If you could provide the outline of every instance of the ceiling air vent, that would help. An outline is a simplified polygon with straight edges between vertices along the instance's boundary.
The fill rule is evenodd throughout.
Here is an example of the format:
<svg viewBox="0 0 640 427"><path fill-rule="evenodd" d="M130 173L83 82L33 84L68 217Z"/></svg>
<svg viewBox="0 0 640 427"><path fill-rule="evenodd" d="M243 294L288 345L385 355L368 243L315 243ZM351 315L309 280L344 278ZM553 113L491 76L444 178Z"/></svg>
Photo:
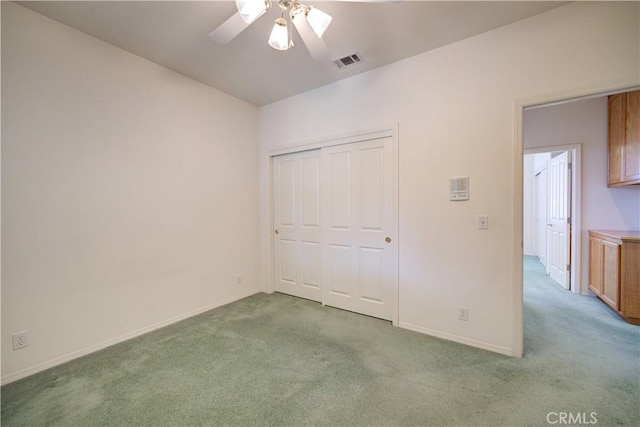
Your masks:
<svg viewBox="0 0 640 427"><path fill-rule="evenodd" d="M363 61L363 60L359 53L355 53L353 54L352 54L336 60L334 62L339 69L354 65Z"/></svg>

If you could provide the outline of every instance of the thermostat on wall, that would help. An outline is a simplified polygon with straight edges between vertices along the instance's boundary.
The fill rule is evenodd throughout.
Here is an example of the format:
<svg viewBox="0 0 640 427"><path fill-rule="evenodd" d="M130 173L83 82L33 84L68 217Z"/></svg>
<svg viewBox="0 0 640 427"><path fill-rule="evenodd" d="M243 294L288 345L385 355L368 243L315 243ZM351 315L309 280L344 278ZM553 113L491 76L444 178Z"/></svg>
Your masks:
<svg viewBox="0 0 640 427"><path fill-rule="evenodd" d="M469 177L450 178L450 201L462 201L469 200Z"/></svg>

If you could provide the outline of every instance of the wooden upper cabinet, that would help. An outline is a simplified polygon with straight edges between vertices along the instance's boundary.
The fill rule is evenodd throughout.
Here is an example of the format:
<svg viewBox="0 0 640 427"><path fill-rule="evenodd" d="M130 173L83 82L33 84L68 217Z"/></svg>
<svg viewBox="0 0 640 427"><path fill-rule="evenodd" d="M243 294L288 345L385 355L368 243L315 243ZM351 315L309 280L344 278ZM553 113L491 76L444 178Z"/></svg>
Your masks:
<svg viewBox="0 0 640 427"><path fill-rule="evenodd" d="M624 168L623 181L631 181L640 182L640 90L627 93L626 102L627 106L626 143L624 149Z"/></svg>
<svg viewBox="0 0 640 427"><path fill-rule="evenodd" d="M608 184L613 185L622 182L622 169L623 159L622 152L625 141L625 131L626 95L624 93L610 96L608 100L608 159L609 163L608 170Z"/></svg>
<svg viewBox="0 0 640 427"><path fill-rule="evenodd" d="M610 96L608 100L608 186L614 186L640 184L640 91L634 91Z"/></svg>

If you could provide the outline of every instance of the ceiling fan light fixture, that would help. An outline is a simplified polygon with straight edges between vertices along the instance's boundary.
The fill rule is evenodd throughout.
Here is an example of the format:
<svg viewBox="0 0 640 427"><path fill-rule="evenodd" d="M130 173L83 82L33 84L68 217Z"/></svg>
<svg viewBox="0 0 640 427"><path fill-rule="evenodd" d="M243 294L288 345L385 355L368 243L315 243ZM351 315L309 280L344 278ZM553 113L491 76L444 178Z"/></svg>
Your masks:
<svg viewBox="0 0 640 427"><path fill-rule="evenodd" d="M309 7L306 13L307 20L309 24L317 36L321 38L328 27L332 20L332 17L326 13L318 9L313 7Z"/></svg>
<svg viewBox="0 0 640 427"><path fill-rule="evenodd" d="M250 24L265 13L271 6L271 0L236 0L236 5L239 13L244 21L248 24Z"/></svg>
<svg viewBox="0 0 640 427"><path fill-rule="evenodd" d="M321 62L326 62L330 61L329 52L322 38L332 20L331 16L322 11L300 3L300 0L234 0L238 11L209 35L213 41L223 44L228 42L267 12L272 6L274 2L278 5L282 12L280 18L276 19L267 43L274 49L284 51L293 47L293 30L294 26L314 60ZM289 15L291 25L288 28L285 18L285 13Z"/></svg>
<svg viewBox="0 0 640 427"><path fill-rule="evenodd" d="M268 42L271 47L278 50L286 50L293 46L293 44L289 39L287 25L286 21L281 17L276 20Z"/></svg>

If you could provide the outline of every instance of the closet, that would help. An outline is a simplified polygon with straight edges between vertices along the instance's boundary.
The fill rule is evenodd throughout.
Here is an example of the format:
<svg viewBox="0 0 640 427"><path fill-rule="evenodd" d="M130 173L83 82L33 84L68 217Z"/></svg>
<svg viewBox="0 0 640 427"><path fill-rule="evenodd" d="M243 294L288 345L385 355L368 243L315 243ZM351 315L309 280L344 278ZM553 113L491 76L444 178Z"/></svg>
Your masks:
<svg viewBox="0 0 640 427"><path fill-rule="evenodd" d="M273 195L273 267L276 291L320 302L324 304L392 321L397 316L398 268L397 219L397 164L393 137L384 137L286 154L272 157Z"/></svg>

